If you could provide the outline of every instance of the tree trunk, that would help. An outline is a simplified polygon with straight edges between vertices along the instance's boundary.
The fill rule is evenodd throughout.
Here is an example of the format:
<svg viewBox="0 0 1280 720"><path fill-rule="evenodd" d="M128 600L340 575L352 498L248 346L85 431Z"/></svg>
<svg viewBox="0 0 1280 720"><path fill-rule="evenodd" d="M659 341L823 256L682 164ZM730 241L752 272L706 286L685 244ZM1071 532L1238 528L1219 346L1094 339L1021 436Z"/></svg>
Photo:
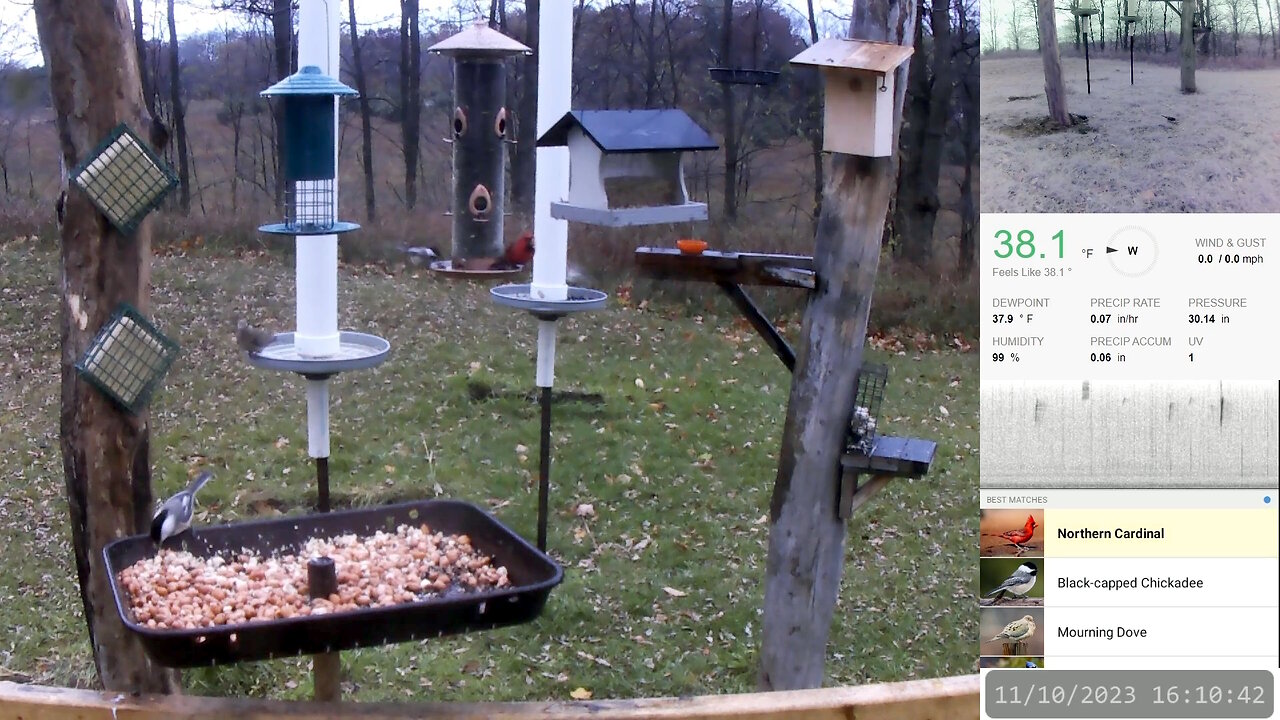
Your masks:
<svg viewBox="0 0 1280 720"><path fill-rule="evenodd" d="M519 108L517 113L516 140L511 166L512 180L512 201L516 212L532 219L533 214L537 125L537 93L538 73L537 68L540 0L525 0L525 33L524 44L534 51L532 55L517 59L521 66Z"/></svg>
<svg viewBox="0 0 1280 720"><path fill-rule="evenodd" d="M1193 24L1194 15L1197 8L1196 0L1183 0L1182 5L1180 55L1181 75L1181 89L1183 93L1196 93L1195 71L1196 63Z"/></svg>
<svg viewBox="0 0 1280 720"><path fill-rule="evenodd" d="M807 119L813 169L814 185L812 225L815 233L821 215L824 186L824 159L823 155L824 133L823 125L824 119L822 95L815 92L811 97ZM807 14L811 45L818 42L819 34L813 0L807 0Z"/></svg>
<svg viewBox="0 0 1280 720"><path fill-rule="evenodd" d="M400 78L401 88L401 125L405 181L405 202L408 209L412 209L416 206L421 106L420 91L421 50L419 32L419 0L401 0Z"/></svg>
<svg viewBox="0 0 1280 720"><path fill-rule="evenodd" d="M352 62L361 118L365 202L366 206L366 219L371 223L376 221L376 212L371 114L371 109L367 89L367 80L364 68L361 47L362 43L359 36L355 0L349 0L350 28L352 51Z"/></svg>
<svg viewBox="0 0 1280 720"><path fill-rule="evenodd" d="M974 171L979 165L981 124L980 103L980 60L976 54L965 69L961 89L961 103L964 161L964 171L960 188L960 206L961 228L959 240L958 274L959 278L968 278L978 263L978 227L979 215L973 180ZM959 15L960 42L964 43L968 36L967 14L962 7Z"/></svg>
<svg viewBox="0 0 1280 720"><path fill-rule="evenodd" d="M1052 0L1038 0L1038 22L1042 39L1041 53L1045 79L1045 88L1050 117L1059 124L1066 127L1072 124L1066 101L1065 90L1058 45L1055 12Z"/></svg>
<svg viewBox="0 0 1280 720"><path fill-rule="evenodd" d="M737 193L737 171L739 160L738 136L734 98L731 84L724 82L721 86L721 99L724 116L724 186L723 190L724 218L731 221L736 219L738 214ZM733 12L733 0L723 0L721 44L719 61L723 66L732 67L731 59Z"/></svg>
<svg viewBox="0 0 1280 720"><path fill-rule="evenodd" d="M190 173L187 136L185 122L185 112L182 101L181 68L174 10L174 0L167 1L169 40L170 100L173 116L174 138L178 155L179 205L184 215L189 214L191 198L190 191Z"/></svg>
<svg viewBox="0 0 1280 720"><path fill-rule="evenodd" d="M120 302L129 302L144 312L148 309L149 283L150 222L145 220L131 237L118 233L82 193L66 189L62 228L61 399L61 444L73 547L83 605L99 679L109 691L167 693L176 690L176 675L150 663L139 642L124 627L117 615L101 553L104 546L115 539L146 531L152 503L148 446L149 426L146 410L134 415L121 410L79 376L73 365ZM96 3L96 12L85 12L84 3L67 0L36 0L34 6L38 31L49 79L62 163L68 168L77 166L120 121L140 130L152 126L144 104L127 0Z"/></svg>
<svg viewBox="0 0 1280 720"><path fill-rule="evenodd" d="M134 39L138 61L140 80L145 105L151 115L155 115L154 100L154 89L148 76L146 65L146 43L144 33L144 23L142 17L142 0L133 0L133 21Z"/></svg>
<svg viewBox="0 0 1280 720"><path fill-rule="evenodd" d="M769 546L767 558L759 688L766 691L820 687L823 682L826 647L844 561L845 522L836 516L841 463L856 377L861 364L884 223L894 185L896 159L835 155L815 240L814 263L822 280L811 294L805 311L771 505ZM910 45L915 23L916 0L875 0L855 2L850 37ZM896 72L893 124L897 135L906 87L906 67Z"/></svg>
<svg viewBox="0 0 1280 720"><path fill-rule="evenodd" d="M276 80L282 79L290 75L292 64L292 35L293 19L292 0L272 0L272 24L274 57ZM285 184L281 177L282 161L279 142L272 142L271 148L274 176L274 187L275 203L278 210L283 210L284 202ZM283 103L271 103L274 138L281 139L284 121L283 110Z"/></svg>

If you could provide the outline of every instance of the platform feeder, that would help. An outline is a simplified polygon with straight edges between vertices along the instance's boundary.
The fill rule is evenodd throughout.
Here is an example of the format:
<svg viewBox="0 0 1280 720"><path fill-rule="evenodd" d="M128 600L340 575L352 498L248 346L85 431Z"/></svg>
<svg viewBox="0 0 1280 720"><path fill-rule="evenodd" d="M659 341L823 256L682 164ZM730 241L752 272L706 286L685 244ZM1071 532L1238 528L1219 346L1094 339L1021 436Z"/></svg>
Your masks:
<svg viewBox="0 0 1280 720"><path fill-rule="evenodd" d="M650 110L579 110L566 113L539 138L538 147L567 147L569 151L569 188L567 201L551 201L551 216L558 219L614 227L702 221L707 219L707 204L690 201L684 179L683 153L690 151L715 150L718 146L706 131L680 109ZM619 207L606 186L609 180L648 183L661 197L652 204L636 207Z"/></svg>
<svg viewBox="0 0 1280 720"><path fill-rule="evenodd" d="M889 157L894 151L893 116L895 71L913 55L913 48L892 43L830 38L817 42L790 60L791 64L813 66L821 68L824 84L824 151L871 157Z"/></svg>
<svg viewBox="0 0 1280 720"><path fill-rule="evenodd" d="M511 56L532 54L530 48L479 22L430 47L427 51L453 57L453 109L451 113L449 141L452 149L453 194L452 213L452 251L448 269L456 271L489 270L504 252L505 175L506 148L513 133L512 117L506 105L507 96L505 59Z"/></svg>

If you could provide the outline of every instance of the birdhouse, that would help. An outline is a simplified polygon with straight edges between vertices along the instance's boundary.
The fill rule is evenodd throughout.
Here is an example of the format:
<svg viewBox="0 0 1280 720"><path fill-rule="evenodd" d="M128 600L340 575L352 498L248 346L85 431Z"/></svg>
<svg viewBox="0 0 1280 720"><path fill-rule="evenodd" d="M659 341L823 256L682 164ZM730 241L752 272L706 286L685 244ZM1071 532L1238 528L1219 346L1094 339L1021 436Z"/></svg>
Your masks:
<svg viewBox="0 0 1280 720"><path fill-rule="evenodd" d="M532 53L530 48L479 22L428 48L429 52L453 57L453 106L449 139L453 158L452 257L455 262L478 258L499 258L503 253L506 144L511 133L509 113L505 105L507 97L505 57Z"/></svg>
<svg viewBox="0 0 1280 720"><path fill-rule="evenodd" d="M650 110L586 110L569 112L544 133L537 143L539 147L567 147L569 151L569 190L566 202L551 202L551 215L556 218L592 224L617 227L707 220L707 205L689 200L683 175L683 152L719 149L709 134L680 109ZM645 195L644 205L627 205L627 191L641 186Z"/></svg>
<svg viewBox="0 0 1280 720"><path fill-rule="evenodd" d="M354 223L339 223L336 219L336 138L335 99L340 96L353 96L357 91L322 73L318 66L307 66L260 93L264 97L281 99L284 120L280 149L283 158L282 179L286 184L286 216L283 224L263 226L261 231L281 234L305 235L314 234L333 234L358 228Z"/></svg>
<svg viewBox="0 0 1280 720"><path fill-rule="evenodd" d="M817 42L790 60L791 64L816 66L821 69L824 82L824 150L853 155L876 157L891 156L893 149L894 72L913 54L913 47L888 43L830 38Z"/></svg>

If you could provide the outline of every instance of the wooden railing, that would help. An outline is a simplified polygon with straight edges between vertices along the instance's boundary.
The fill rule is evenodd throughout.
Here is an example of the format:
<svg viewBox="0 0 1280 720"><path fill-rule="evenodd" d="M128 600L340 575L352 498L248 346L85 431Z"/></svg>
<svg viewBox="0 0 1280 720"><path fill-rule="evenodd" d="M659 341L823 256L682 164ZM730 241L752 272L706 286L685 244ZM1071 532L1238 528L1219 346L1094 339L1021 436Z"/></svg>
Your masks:
<svg viewBox="0 0 1280 720"><path fill-rule="evenodd" d="M973 675L906 682L756 694L571 702L463 703L323 703L184 696L132 696L114 693L0 682L0 720L321 720L372 720L393 718L535 720L601 719L605 718L695 720L958 720L979 718L979 675Z"/></svg>

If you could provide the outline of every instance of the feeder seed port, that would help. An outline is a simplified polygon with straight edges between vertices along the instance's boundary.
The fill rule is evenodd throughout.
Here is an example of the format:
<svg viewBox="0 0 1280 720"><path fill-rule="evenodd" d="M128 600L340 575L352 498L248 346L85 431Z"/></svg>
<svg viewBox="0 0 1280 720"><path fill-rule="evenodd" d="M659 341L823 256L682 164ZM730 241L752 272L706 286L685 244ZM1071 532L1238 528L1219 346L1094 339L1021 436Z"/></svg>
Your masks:
<svg viewBox="0 0 1280 720"><path fill-rule="evenodd" d="M494 129L497 136L501 138L506 138L507 116L507 112L505 107L499 110L495 119Z"/></svg>
<svg viewBox="0 0 1280 720"><path fill-rule="evenodd" d="M471 194L469 201L469 209L472 215L477 219L485 219L491 209L491 195L487 188L482 184L478 184Z"/></svg>
<svg viewBox="0 0 1280 720"><path fill-rule="evenodd" d="M455 139L461 137L465 132L467 128L467 120L465 111L460 107L456 107L453 122L453 131Z"/></svg>

